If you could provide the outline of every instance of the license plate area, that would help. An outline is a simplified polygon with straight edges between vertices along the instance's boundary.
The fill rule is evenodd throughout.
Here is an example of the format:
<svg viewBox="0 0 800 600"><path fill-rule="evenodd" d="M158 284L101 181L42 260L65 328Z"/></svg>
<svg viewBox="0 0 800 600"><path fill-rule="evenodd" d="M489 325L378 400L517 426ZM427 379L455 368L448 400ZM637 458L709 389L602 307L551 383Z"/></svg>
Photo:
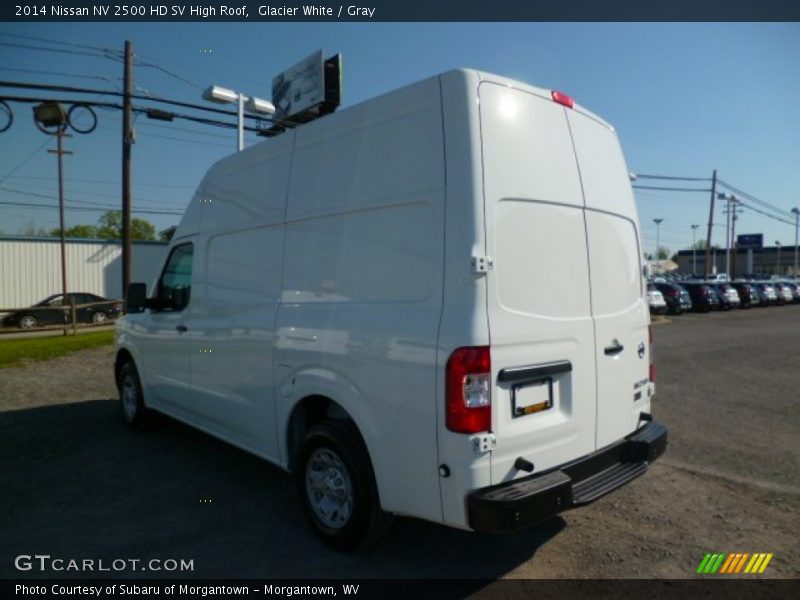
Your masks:
<svg viewBox="0 0 800 600"><path fill-rule="evenodd" d="M511 389L512 415L513 418L518 418L537 413L547 410L553 407L553 381L552 376L540 379L513 385Z"/></svg>

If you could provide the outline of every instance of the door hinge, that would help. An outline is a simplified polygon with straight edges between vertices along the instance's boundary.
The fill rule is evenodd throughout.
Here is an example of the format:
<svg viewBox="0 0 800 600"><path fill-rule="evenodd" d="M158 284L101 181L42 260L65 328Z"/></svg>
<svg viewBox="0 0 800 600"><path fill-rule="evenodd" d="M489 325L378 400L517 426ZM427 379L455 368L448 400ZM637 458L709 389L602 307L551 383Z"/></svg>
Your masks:
<svg viewBox="0 0 800 600"><path fill-rule="evenodd" d="M493 259L488 256L473 256L471 260L472 269L473 273L485 273L492 269L493 269Z"/></svg>
<svg viewBox="0 0 800 600"><path fill-rule="evenodd" d="M492 451L496 448L497 440L495 434L490 433L477 436L473 438L474 448L477 453L483 453Z"/></svg>

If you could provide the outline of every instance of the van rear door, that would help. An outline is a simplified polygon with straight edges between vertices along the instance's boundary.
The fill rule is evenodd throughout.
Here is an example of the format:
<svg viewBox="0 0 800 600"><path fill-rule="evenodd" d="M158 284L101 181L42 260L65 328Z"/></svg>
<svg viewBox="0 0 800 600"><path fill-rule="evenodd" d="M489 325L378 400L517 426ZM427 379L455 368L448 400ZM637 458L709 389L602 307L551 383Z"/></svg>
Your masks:
<svg viewBox="0 0 800 600"><path fill-rule="evenodd" d="M649 313L646 301L641 259L642 254L636 209L626 164L616 135L611 127L579 109L566 111L576 153L586 206L586 226L588 243L592 312L595 324L597 377L597 419L596 442L598 448L611 444L633 431L637 426L641 412L649 412Z"/></svg>
<svg viewBox="0 0 800 600"><path fill-rule="evenodd" d="M514 462L520 457L534 464L536 473L594 451L596 422L596 362L584 204L577 163L564 108L542 94L485 81L479 85L487 253L495 265L487 273L492 375L492 428L498 441L491 455L491 480L493 484L529 474L515 469Z"/></svg>

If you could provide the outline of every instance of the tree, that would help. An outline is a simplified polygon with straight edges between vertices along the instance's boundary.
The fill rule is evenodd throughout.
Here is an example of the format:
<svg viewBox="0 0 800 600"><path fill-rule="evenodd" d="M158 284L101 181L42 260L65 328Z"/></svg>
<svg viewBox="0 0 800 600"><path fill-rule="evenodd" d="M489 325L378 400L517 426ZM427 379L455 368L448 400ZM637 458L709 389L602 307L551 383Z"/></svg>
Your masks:
<svg viewBox="0 0 800 600"><path fill-rule="evenodd" d="M100 217L97 229L97 237L101 239L112 239L117 240L122 238L122 212L117 210L108 210ZM143 219L136 218L132 218L131 223L131 240L156 240L156 235L155 225Z"/></svg>
<svg viewBox="0 0 800 600"><path fill-rule="evenodd" d="M693 245L690 245L688 249L691 250L693 249L705 251L707 246L707 242L704 238L696 241ZM712 244L711 247L713 249L718 249L720 248L718 244Z"/></svg>
<svg viewBox="0 0 800 600"><path fill-rule="evenodd" d="M664 260L668 258L670 254L669 249L665 247L659 247L657 251L657 256L658 260Z"/></svg>
<svg viewBox="0 0 800 600"><path fill-rule="evenodd" d="M97 238L97 228L92 225L76 225L65 230L65 237L76 238ZM54 237L60 237L61 228L55 228L50 231L50 235Z"/></svg>

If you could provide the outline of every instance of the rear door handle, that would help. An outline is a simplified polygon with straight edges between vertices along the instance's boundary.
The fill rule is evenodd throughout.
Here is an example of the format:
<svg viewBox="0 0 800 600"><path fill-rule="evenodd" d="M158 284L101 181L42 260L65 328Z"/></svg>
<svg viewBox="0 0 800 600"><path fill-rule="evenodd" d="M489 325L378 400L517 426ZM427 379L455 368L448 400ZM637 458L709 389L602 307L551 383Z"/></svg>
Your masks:
<svg viewBox="0 0 800 600"><path fill-rule="evenodd" d="M175 329L179 332L182 333L188 331L188 327L184 325L180 324L182 325L176 325Z"/></svg>
<svg viewBox="0 0 800 600"><path fill-rule="evenodd" d="M618 340L614 339L612 344L604 348L604 354L608 356L612 356L616 355L620 353L624 350L624 346L621 345Z"/></svg>

